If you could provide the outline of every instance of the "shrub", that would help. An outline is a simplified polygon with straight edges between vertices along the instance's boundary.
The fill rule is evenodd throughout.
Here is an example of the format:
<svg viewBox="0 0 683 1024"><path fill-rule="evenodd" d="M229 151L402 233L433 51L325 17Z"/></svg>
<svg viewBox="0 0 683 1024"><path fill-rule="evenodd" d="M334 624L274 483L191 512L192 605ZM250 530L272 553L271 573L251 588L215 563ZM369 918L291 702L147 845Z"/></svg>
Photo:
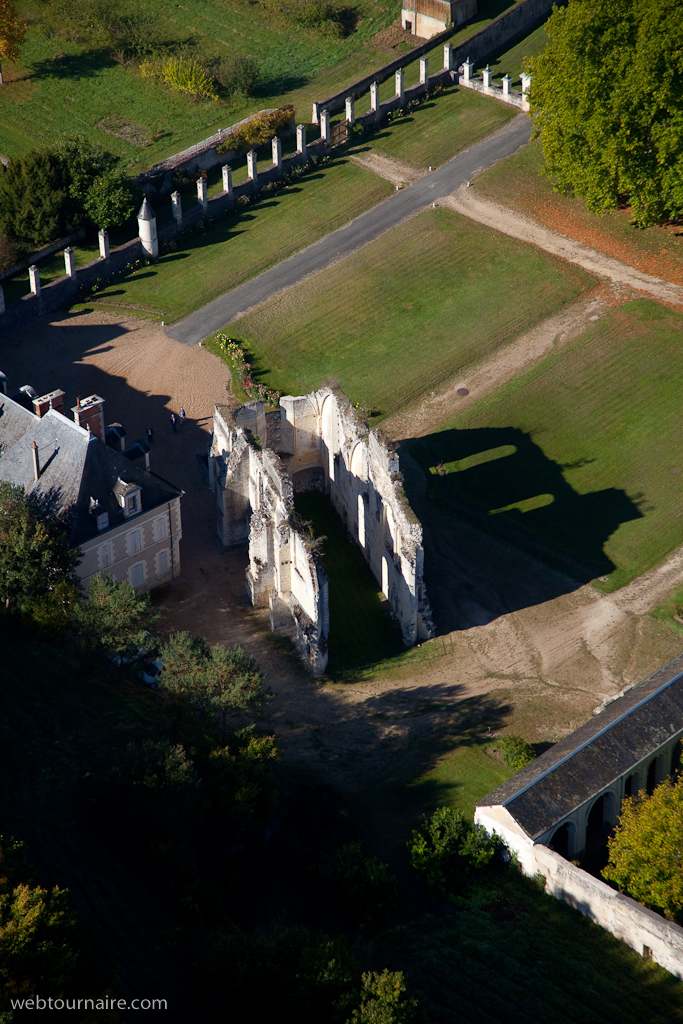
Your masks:
<svg viewBox="0 0 683 1024"><path fill-rule="evenodd" d="M237 53L232 58L222 61L219 65L214 75L215 79L228 96L238 94L247 98L253 95L260 73L258 61L252 56Z"/></svg>
<svg viewBox="0 0 683 1024"><path fill-rule="evenodd" d="M335 37L341 37L348 34L350 26L350 10L344 7L335 0L266 0L266 9L285 16L294 23Z"/></svg>
<svg viewBox="0 0 683 1024"><path fill-rule="evenodd" d="M476 825L467 820L462 811L441 806L419 830L414 831L408 844L412 866L429 888L442 897L451 895L472 870L488 864L499 846L499 840L494 836L488 837L482 826Z"/></svg>
<svg viewBox="0 0 683 1024"><path fill-rule="evenodd" d="M157 59L150 59L143 61L140 65L140 72L143 77L158 79L177 91L183 92L199 98L208 98L216 100L218 98L215 85L212 79L200 62L194 59L180 56Z"/></svg>
<svg viewBox="0 0 683 1024"><path fill-rule="evenodd" d="M501 746L504 762L515 771L519 771L534 760L536 756L531 746L518 735L511 734L504 737Z"/></svg>
<svg viewBox="0 0 683 1024"><path fill-rule="evenodd" d="M416 1000L405 997L406 989L403 972L391 972L386 969L380 973L372 972L364 973L362 977L361 1004L354 1012L348 1024L408 1024L419 1019Z"/></svg>
<svg viewBox="0 0 683 1024"><path fill-rule="evenodd" d="M225 153L234 150L239 150L261 146L285 129L292 125L295 115L295 109L291 104L273 111L263 111L253 116L245 123L235 128L217 148L217 153Z"/></svg>

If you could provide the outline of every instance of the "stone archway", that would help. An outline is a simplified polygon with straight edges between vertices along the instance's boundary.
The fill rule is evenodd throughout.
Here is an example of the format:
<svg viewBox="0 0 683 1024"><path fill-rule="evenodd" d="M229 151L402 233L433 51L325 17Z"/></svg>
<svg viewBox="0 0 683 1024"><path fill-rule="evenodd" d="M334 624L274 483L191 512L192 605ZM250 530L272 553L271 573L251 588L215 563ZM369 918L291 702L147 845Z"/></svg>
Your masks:
<svg viewBox="0 0 683 1024"><path fill-rule="evenodd" d="M558 827L555 831L548 845L552 849L561 856L568 860L573 858L575 851L576 828L573 822L567 821Z"/></svg>

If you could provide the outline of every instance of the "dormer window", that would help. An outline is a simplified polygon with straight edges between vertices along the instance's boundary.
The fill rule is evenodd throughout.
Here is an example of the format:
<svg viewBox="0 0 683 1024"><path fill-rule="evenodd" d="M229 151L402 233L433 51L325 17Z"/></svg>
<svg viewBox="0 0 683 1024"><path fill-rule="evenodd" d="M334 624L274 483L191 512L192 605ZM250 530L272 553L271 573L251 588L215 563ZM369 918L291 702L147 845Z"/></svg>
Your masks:
<svg viewBox="0 0 683 1024"><path fill-rule="evenodd" d="M109 514L102 507L99 501L95 498L91 496L89 506L90 512L95 519L98 532L101 532L109 528Z"/></svg>
<svg viewBox="0 0 683 1024"><path fill-rule="evenodd" d="M141 489L139 485L126 482L118 478L113 490L116 498L123 512L124 518L129 518L138 514L142 511Z"/></svg>

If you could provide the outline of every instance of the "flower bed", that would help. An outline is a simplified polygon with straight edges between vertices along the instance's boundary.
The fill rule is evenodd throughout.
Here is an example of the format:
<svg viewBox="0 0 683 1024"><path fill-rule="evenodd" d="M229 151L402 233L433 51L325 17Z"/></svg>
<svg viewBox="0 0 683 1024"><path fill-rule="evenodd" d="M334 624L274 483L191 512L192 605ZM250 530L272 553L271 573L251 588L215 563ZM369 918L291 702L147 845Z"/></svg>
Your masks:
<svg viewBox="0 0 683 1024"><path fill-rule="evenodd" d="M219 349L228 356L242 386L251 400L264 400L269 408L278 408L281 392L270 389L253 379L253 370L242 347L237 340L231 338L220 332L216 338Z"/></svg>

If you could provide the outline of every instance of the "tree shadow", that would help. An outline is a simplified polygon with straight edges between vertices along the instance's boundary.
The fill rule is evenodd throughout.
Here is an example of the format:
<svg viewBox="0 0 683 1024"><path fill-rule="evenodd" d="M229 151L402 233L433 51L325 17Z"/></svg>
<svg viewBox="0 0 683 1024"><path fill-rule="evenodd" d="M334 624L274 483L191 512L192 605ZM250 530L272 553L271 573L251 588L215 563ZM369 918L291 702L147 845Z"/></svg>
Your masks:
<svg viewBox="0 0 683 1024"><path fill-rule="evenodd" d="M439 631L448 632L488 622L503 614L552 599L616 569L604 550L605 543L622 523L642 518L641 501L614 487L586 494L576 493L562 473L567 468L548 458L528 434L516 427L448 430L403 443L401 454L407 496L424 529L425 581Z"/></svg>
<svg viewBox="0 0 683 1024"><path fill-rule="evenodd" d="M100 73L102 69L112 64L111 50L105 48L96 48L77 54L49 58L33 62L27 78L40 79L79 79L93 77Z"/></svg>

